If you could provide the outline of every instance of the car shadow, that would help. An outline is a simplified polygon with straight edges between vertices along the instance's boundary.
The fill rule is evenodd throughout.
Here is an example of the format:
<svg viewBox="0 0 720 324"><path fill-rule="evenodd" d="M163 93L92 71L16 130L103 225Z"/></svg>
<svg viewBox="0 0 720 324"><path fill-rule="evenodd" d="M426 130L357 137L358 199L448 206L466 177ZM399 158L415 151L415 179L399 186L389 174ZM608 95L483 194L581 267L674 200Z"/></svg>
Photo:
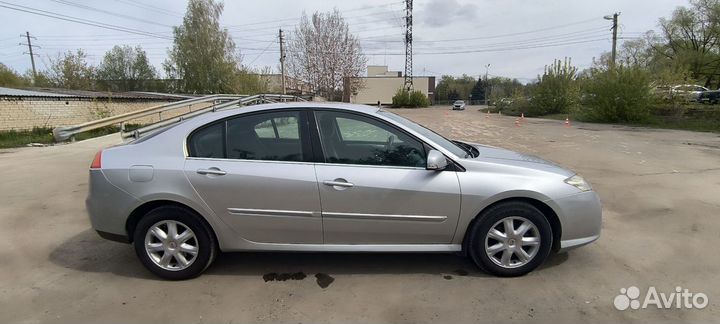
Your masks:
<svg viewBox="0 0 720 324"><path fill-rule="evenodd" d="M265 277L269 274L291 274L295 273L340 275L347 274L426 274L443 275L447 280L454 276L493 277L478 269L468 257L449 253L325 253L303 252L234 252L220 254L212 265L205 273L209 275L238 276L252 276ZM49 261L63 267L84 272L106 272L121 276L143 279L160 280L147 271L137 259L132 245L108 241L99 237L94 231L88 229L59 244L49 255ZM535 272L543 271L561 264L568 260L567 253L553 254Z"/></svg>
<svg viewBox="0 0 720 324"><path fill-rule="evenodd" d="M79 233L67 240L61 243L50 253L48 258L52 263L66 268L84 272L106 272L121 276L128 277L146 279L152 279L156 278L144 268L137 258L132 245L109 241L99 237L95 231L89 229Z"/></svg>

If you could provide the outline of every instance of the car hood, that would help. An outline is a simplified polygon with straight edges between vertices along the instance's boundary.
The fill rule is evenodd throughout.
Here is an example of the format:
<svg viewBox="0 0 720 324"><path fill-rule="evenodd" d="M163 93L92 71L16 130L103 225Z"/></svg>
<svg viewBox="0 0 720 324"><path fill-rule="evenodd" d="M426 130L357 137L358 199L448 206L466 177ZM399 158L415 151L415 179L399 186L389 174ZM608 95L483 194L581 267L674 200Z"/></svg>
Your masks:
<svg viewBox="0 0 720 324"><path fill-rule="evenodd" d="M575 172L570 170L550 161L531 155L521 153L501 148L473 143L467 143L478 149L480 155L471 160L479 160L501 164L521 167L559 174L568 177L575 175Z"/></svg>

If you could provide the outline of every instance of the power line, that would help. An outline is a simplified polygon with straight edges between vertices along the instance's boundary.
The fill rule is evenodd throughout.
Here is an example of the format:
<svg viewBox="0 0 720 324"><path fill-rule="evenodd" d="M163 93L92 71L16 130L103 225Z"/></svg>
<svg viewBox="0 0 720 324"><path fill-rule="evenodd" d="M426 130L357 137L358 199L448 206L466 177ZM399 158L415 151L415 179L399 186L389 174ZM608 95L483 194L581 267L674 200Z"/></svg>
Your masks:
<svg viewBox="0 0 720 324"><path fill-rule="evenodd" d="M545 31L583 24L588 22L597 21L596 18L565 24L553 26L545 28L537 29L526 31L488 36L481 37L463 38L450 39L428 40L420 40L414 41L418 43L435 42L450 42L461 41L480 40L498 38L516 36L536 33L538 32ZM386 40L385 42L402 42L404 41L392 40ZM383 42L379 40L376 42Z"/></svg>
<svg viewBox="0 0 720 324"><path fill-rule="evenodd" d="M521 46L502 48L478 49L474 50L458 51L431 52L416 53L416 55L436 55L459 54L475 53L488 52L498 52L518 50L527 49L531 49L553 47L572 45L594 42L603 41L607 41L607 38L601 38L599 39L594 39L578 41L566 42L555 43L541 44L530 46Z"/></svg>
<svg viewBox="0 0 720 324"><path fill-rule="evenodd" d="M172 39L172 38L151 33L133 29L115 25L107 24L85 19L59 14L54 13L47 11L2 1L0 1L0 7L22 12L43 16L60 20L71 22L107 29L140 35L149 36L165 39Z"/></svg>
<svg viewBox="0 0 720 324"><path fill-rule="evenodd" d="M608 41L608 38L600 38L596 39L593 39L577 41L570 41L552 42L527 46L521 45L505 47L489 48L480 48L471 50L459 51L447 51L425 52L414 53L414 55L436 55L459 54L490 52L499 52L542 48L563 46L580 44L603 41ZM389 53L362 53L365 55L377 55L400 56L406 55L405 53L399 52L393 52ZM321 51L320 54L342 54L338 52Z"/></svg>
<svg viewBox="0 0 720 324"><path fill-rule="evenodd" d="M564 41L577 40L581 40L590 37L605 35L605 29L593 29L555 35L544 37L537 37L530 39L523 39L510 41L491 43L484 43L474 44L467 46L443 46L442 49L460 49L477 48L478 46L487 47L493 47L513 45L520 45L544 42L556 40ZM420 47L423 49L437 49L437 47L430 46L428 47ZM371 49L374 46L370 46Z"/></svg>
<svg viewBox="0 0 720 324"><path fill-rule="evenodd" d="M293 28L297 26L297 24L287 24L268 26L264 26L247 29L243 29L239 27L246 26L259 25L279 22L294 21L299 21L300 17L296 18L290 18L274 20L266 22L258 22L250 24L238 25L229 25L225 26L229 31L239 33L247 33L256 31L273 30L279 27L282 28ZM393 17L386 17L383 19L368 21L362 21L355 23L347 22L350 20L367 17L388 15L394 13L391 11L382 12L364 15L348 17L342 17L350 26L357 26L371 24L376 24L382 22L388 23Z"/></svg>
<svg viewBox="0 0 720 324"><path fill-rule="evenodd" d="M280 19L273 21L253 23L249 24L233 25L226 25L225 27L231 30L242 32L248 31L259 30L265 30L269 29L276 28L276 26L268 26L258 27L250 29L241 29L241 27L247 26L260 25L273 23L280 22L293 21L297 21L301 18L288 18L284 19ZM352 17L342 17L347 23L347 20L373 16L377 16L390 14L392 12L383 12L379 13ZM387 21L387 18L382 20L378 20L366 22L362 22L358 24L362 24L373 23L383 21ZM281 26L290 27L296 26L296 24L290 25L285 24Z"/></svg>
<svg viewBox="0 0 720 324"><path fill-rule="evenodd" d="M277 43L277 41L273 41L269 43L267 47L260 52L253 60L248 63L248 65L252 65L259 57L266 53L269 48L276 43Z"/></svg>
<svg viewBox="0 0 720 324"><path fill-rule="evenodd" d="M164 8L161 8L146 4L143 4L136 1L126 0L115 0L115 1L139 8L156 12L162 14L175 17L183 17L182 14L174 11L168 10Z"/></svg>
<svg viewBox="0 0 720 324"><path fill-rule="evenodd" d="M292 18L284 18L271 20L248 23L244 24L228 25L229 28L238 27L257 25L268 24L274 24L278 22L291 21L295 21L299 20L299 17ZM367 6L343 10L339 10L342 12L350 12L357 11L374 9L391 6L398 4L402 4L404 1L395 2L381 5L373 6ZM350 19L364 16L358 16L356 17L348 17L345 19ZM278 26L267 27L270 28L275 28ZM380 14L388 13L389 12L384 12Z"/></svg>
<svg viewBox="0 0 720 324"><path fill-rule="evenodd" d="M122 14L115 12L109 11L88 6L64 0L51 0L51 1L68 6L106 14L113 16L127 19L140 22L142 23L156 25L164 27L171 28L172 26L167 25L159 23L152 21L142 19L132 16Z"/></svg>

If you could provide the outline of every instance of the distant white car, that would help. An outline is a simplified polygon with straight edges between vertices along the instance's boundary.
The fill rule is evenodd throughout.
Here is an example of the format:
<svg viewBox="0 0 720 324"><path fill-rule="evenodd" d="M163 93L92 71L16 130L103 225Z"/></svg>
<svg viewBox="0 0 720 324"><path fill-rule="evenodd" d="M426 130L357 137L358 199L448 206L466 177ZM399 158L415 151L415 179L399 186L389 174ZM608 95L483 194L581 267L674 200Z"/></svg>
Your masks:
<svg viewBox="0 0 720 324"><path fill-rule="evenodd" d="M465 108L465 102L461 100L458 100L453 103L453 110L464 110Z"/></svg>
<svg viewBox="0 0 720 324"><path fill-rule="evenodd" d="M688 101L696 101L700 98L700 94L704 92L709 90L708 88L698 85L678 85L671 87L670 91L671 97L677 97L684 98Z"/></svg>

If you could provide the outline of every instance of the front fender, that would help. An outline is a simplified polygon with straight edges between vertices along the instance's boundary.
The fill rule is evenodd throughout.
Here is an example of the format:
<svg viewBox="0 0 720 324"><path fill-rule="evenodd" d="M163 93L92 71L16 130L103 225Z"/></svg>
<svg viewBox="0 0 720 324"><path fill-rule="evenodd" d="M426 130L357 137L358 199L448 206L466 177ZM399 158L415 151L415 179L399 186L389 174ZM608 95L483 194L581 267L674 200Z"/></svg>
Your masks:
<svg viewBox="0 0 720 324"><path fill-rule="evenodd" d="M529 199L541 202L550 200L549 197L539 192L527 190L509 190L484 198L468 196L463 191L463 197L462 201L461 214L452 243L455 244L462 244L469 226L474 219L484 210L488 207L500 201L511 199Z"/></svg>

